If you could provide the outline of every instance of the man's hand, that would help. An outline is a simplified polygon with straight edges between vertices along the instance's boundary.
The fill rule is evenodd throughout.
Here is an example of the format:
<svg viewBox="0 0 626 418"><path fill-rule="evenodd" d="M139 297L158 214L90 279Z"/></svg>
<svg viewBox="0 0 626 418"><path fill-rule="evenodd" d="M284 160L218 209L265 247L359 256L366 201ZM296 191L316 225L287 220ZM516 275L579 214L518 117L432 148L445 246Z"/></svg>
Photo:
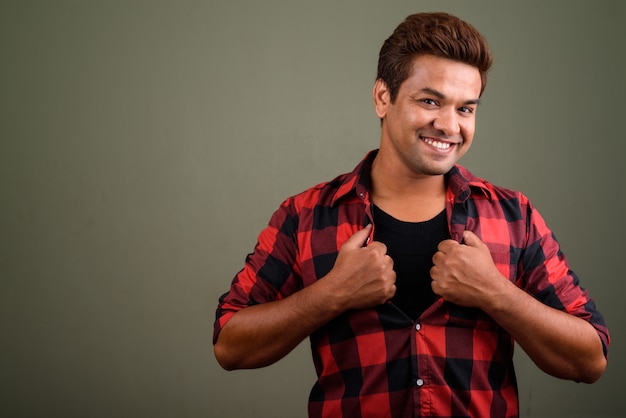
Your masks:
<svg viewBox="0 0 626 418"><path fill-rule="evenodd" d="M383 243L373 242L367 246L363 246L370 235L372 228L371 224L356 232L342 245L333 268L324 279L334 288L333 293L341 305L346 309L358 309L367 308L385 303L393 297L396 291L396 275L393 269L393 260L387 254L387 248Z"/></svg>
<svg viewBox="0 0 626 418"><path fill-rule="evenodd" d="M441 241L433 258L434 265L431 269L432 285L433 292L446 300L461 306L483 308L492 298L502 281L503 277L497 269L494 263L488 248L472 231L464 231L464 245L452 240Z"/></svg>
<svg viewBox="0 0 626 418"><path fill-rule="evenodd" d="M434 292L450 302L467 307L475 307L481 309L508 332L536 364L547 373L560 378L591 383L599 378L607 367L600 338L591 324L580 318L545 305L502 276L495 265L487 246L472 232L464 231L464 245L452 240L442 241L433 259L434 265L431 270L432 288Z"/></svg>
<svg viewBox="0 0 626 418"><path fill-rule="evenodd" d="M264 367L277 361L288 353L313 332L347 310L372 307L387 302L395 293L395 274L392 260L386 253L387 249L382 243L376 242L364 247L365 242L371 233L372 227L368 226L354 234L342 245L334 266L328 274L321 279L283 299L252 305L239 311L225 324L214 347L215 355L221 366L227 370Z"/></svg>

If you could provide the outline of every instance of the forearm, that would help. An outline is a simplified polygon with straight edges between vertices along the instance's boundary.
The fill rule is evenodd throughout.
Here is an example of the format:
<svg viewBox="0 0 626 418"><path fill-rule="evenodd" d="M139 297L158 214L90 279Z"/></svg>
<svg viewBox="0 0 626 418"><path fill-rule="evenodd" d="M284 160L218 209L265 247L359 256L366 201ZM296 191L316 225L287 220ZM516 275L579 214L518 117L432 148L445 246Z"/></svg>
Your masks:
<svg viewBox="0 0 626 418"><path fill-rule="evenodd" d="M507 280L503 280L500 295L483 309L504 328L508 331L529 356L543 371L556 377L589 383L593 382L601 376L607 366L600 338L591 324L582 319L550 307L540 302Z"/></svg>
<svg viewBox="0 0 626 418"><path fill-rule="evenodd" d="M332 303L332 296L323 279L284 299L248 307L238 312L224 325L214 346L215 355L221 366L227 370L264 367L281 359L318 328L340 314L340 307Z"/></svg>

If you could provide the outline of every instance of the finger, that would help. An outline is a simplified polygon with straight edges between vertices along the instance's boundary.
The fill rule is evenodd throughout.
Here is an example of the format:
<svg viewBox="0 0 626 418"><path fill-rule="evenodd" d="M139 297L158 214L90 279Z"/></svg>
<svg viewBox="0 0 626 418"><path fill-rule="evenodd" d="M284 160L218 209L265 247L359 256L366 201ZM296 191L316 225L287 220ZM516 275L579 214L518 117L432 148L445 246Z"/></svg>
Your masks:
<svg viewBox="0 0 626 418"><path fill-rule="evenodd" d="M459 245L460 244L456 241L451 239L447 239L440 242L438 246L438 250L445 253L449 251L452 248Z"/></svg>
<svg viewBox="0 0 626 418"><path fill-rule="evenodd" d="M433 256L431 260L432 260L434 266L438 265L442 259L444 257L445 257L444 253L440 251L437 251Z"/></svg>
<svg viewBox="0 0 626 418"><path fill-rule="evenodd" d="M395 295L397 291L397 287L394 283L391 288L391 293L386 303L392 302L391 301Z"/></svg>
<svg viewBox="0 0 626 418"><path fill-rule="evenodd" d="M441 288L439 283L435 281L432 281L431 284L431 289L435 295L436 294L438 296L442 296L441 293Z"/></svg>
<svg viewBox="0 0 626 418"><path fill-rule="evenodd" d="M372 227L372 224L369 224L362 229L354 233L343 245L344 246L350 248L357 249L363 247L370 235Z"/></svg>
<svg viewBox="0 0 626 418"><path fill-rule="evenodd" d="M472 231L466 230L463 233L463 243L468 246L473 247L477 247L481 245L482 243L481 239L475 234Z"/></svg>
<svg viewBox="0 0 626 418"><path fill-rule="evenodd" d="M387 255L387 246L383 243L379 241L374 241L367 247L370 249L374 251L376 251L383 255Z"/></svg>
<svg viewBox="0 0 626 418"><path fill-rule="evenodd" d="M438 276L438 272L439 270L436 265L435 265L431 267L430 271L430 275L432 279L433 282L436 281L436 280Z"/></svg>

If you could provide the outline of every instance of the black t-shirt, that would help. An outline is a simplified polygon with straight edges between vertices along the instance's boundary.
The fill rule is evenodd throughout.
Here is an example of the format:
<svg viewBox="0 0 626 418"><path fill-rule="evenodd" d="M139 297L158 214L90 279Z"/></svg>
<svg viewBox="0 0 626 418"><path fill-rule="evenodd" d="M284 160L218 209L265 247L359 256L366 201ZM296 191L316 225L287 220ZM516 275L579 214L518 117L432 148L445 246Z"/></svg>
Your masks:
<svg viewBox="0 0 626 418"><path fill-rule="evenodd" d="M430 270L433 265L432 258L435 253L440 242L450 237L448 229L445 210L431 220L420 222L406 222L397 220L374 205L373 213L375 226L374 239L387 245L388 255L394 260L394 270L396 274L396 283L397 291L391 302L412 319L416 320L438 297L432 292Z"/></svg>

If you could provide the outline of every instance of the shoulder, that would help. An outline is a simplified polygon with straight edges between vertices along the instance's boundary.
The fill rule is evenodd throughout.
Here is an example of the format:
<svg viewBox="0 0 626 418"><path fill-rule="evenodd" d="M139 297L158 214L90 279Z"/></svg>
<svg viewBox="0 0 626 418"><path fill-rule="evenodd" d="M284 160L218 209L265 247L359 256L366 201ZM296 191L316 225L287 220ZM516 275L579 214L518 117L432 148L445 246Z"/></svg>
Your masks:
<svg viewBox="0 0 626 418"><path fill-rule="evenodd" d="M338 192L345 183L349 175L347 172L346 174L342 174L329 181L322 182L302 191L302 192L289 197L283 202L282 206L286 206L290 207L297 212L318 207L331 206Z"/></svg>
<svg viewBox="0 0 626 418"><path fill-rule="evenodd" d="M346 199L349 201L359 195L363 197L369 190L371 165L377 154L378 150L373 150L368 153L352 171L347 173L341 174L330 180L316 185L288 199L293 204L298 208L325 207L331 207L336 205Z"/></svg>
<svg viewBox="0 0 626 418"><path fill-rule="evenodd" d="M530 204L528 197L523 192L495 184L490 181L476 175L466 168L457 164L454 169L460 180L462 182L472 191L471 195L473 199L485 198L490 201L494 202L499 201L518 201L522 204Z"/></svg>

